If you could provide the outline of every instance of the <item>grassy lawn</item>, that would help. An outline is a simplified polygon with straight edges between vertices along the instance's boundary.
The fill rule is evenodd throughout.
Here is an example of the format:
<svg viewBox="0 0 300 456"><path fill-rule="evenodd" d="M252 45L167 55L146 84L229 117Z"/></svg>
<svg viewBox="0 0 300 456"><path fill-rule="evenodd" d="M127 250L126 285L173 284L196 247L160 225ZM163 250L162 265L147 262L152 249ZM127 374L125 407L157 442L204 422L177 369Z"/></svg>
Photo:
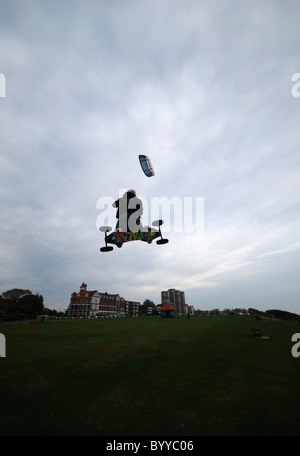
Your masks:
<svg viewBox="0 0 300 456"><path fill-rule="evenodd" d="M273 435L300 435L300 358L293 358L291 354L293 333L300 332L300 323L266 319L258 322L249 317L223 316L204 316L200 317L165 319L150 317L81 321L65 321L37 324L0 326L0 332L6 336L6 358L0 358L0 435L137 436ZM269 335L271 340L256 340L252 338L251 325L261 328L263 335Z"/></svg>

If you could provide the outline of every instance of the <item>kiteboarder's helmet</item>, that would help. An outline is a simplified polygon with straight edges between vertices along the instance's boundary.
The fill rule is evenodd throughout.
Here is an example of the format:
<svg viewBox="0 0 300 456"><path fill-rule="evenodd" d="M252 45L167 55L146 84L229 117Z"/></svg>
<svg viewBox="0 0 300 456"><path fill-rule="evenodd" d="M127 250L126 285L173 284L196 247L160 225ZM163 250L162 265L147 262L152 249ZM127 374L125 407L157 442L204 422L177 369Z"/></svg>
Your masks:
<svg viewBox="0 0 300 456"><path fill-rule="evenodd" d="M125 194L126 196L126 193L128 197L132 198L136 196L136 191L132 189L128 190Z"/></svg>

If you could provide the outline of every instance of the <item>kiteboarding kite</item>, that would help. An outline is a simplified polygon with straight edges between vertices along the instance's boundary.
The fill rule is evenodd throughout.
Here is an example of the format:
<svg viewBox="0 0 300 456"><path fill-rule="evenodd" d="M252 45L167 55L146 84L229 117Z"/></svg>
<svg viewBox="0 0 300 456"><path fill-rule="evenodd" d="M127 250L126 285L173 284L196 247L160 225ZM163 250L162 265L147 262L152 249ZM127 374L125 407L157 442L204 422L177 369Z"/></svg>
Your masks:
<svg viewBox="0 0 300 456"><path fill-rule="evenodd" d="M145 173L146 176L151 177L155 175L154 170L150 160L146 155L139 155L139 160L144 173Z"/></svg>

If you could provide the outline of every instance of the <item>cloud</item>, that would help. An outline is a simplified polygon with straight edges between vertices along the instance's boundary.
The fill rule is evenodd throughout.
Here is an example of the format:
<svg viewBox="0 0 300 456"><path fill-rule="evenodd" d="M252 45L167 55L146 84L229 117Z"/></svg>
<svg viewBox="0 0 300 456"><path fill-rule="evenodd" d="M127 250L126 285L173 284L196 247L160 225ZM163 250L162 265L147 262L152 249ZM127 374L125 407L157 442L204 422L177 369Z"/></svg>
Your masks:
<svg viewBox="0 0 300 456"><path fill-rule="evenodd" d="M159 302L161 290L173 287L185 290L188 303L200 306L202 297L209 306L220 307L230 302L239 304L246 289L248 306L267 305L268 291L285 298L287 309L296 311L298 283L292 274L298 260L299 194L299 166L298 99L291 96L291 75L298 71L298 23L294 9L278 1L237 5L233 2L216 1L205 5L198 2L123 2L89 2L89 6L63 1L58 5L30 1L24 6L11 2L4 7L1 23L2 58L0 72L5 75L7 97L0 100L1 167L0 171L1 231L1 290L22 286L44 294L46 306L67 307L71 293L85 280L89 288L119 293L129 299L143 300L149 298ZM97 226L97 201L102 197L118 198L120 189L135 188L138 194L149 202L151 197L204 198L204 234L169 232L169 245L161 246L133 243L104 256L98 251L104 240ZM137 156L141 153L150 155L156 174L148 180L141 171ZM291 292L277 282L280 275L289 285Z"/></svg>
<svg viewBox="0 0 300 456"><path fill-rule="evenodd" d="M270 256L283 254L296 251L300 248L300 242L297 242L283 248L267 252L263 254L257 256L257 259L260 259L265 258Z"/></svg>

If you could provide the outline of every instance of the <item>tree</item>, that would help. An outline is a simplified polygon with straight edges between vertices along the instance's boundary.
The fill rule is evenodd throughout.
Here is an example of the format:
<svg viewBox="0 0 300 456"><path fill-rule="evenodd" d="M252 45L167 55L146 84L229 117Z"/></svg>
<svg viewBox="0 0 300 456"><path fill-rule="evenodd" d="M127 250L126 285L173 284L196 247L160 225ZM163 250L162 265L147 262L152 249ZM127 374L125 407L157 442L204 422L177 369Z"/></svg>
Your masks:
<svg viewBox="0 0 300 456"><path fill-rule="evenodd" d="M286 320L295 320L300 321L300 315L286 311L274 309L272 310L267 310L264 315L270 318L276 318Z"/></svg>
<svg viewBox="0 0 300 456"><path fill-rule="evenodd" d="M16 302L17 301L22 297L26 295L32 294L33 293L29 290L27 290L15 288L13 289L11 289L3 293L2 294L2 298L7 299L10 301Z"/></svg>
<svg viewBox="0 0 300 456"><path fill-rule="evenodd" d="M38 314L42 312L44 308L43 300L43 296L38 294L33 295L31 291L22 289L15 288L6 291L1 295L0 299L1 313L5 319L10 320L16 320L24 318L35 318Z"/></svg>
<svg viewBox="0 0 300 456"><path fill-rule="evenodd" d="M155 315L157 312L156 307L153 301L146 299L140 307L140 313L143 315L148 315L150 314ZM153 309L149 312L149 308Z"/></svg>
<svg viewBox="0 0 300 456"><path fill-rule="evenodd" d="M29 294L24 296L19 300L19 308L21 313L25 316L30 318L34 318L38 315L42 313L43 313L44 308L43 301L43 296L38 294L34 295L33 294Z"/></svg>

